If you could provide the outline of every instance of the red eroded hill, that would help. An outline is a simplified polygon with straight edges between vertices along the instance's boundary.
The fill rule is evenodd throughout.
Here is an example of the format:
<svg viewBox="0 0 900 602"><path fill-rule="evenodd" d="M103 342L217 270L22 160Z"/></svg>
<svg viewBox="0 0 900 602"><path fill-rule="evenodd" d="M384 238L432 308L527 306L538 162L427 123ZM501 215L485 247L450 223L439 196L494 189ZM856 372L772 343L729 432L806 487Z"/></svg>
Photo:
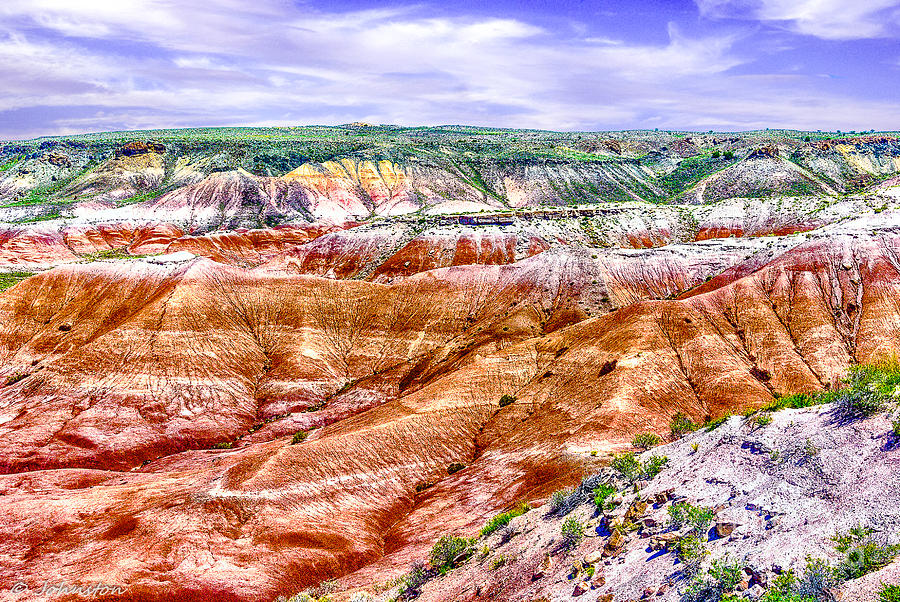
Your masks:
<svg viewBox="0 0 900 602"><path fill-rule="evenodd" d="M581 309L594 277L590 262L549 251L512 265L447 267L395 279L391 285L325 279L264 269L246 270L203 259L158 264L146 261L63 266L25 281L0 296L0 358L5 384L0 390L4 514L0 522L3 579L125 583L130 600L267 600L328 578L348 575L347 584L373 583L394 576L444 532L473 530L489 515L518 499L539 500L555 489L575 482L598 462L589 452L622 448L637 431L665 432L671 415L681 411L698 420L769 403L776 394L831 387L853 361L863 362L898 350L900 268L893 234L820 237L747 268L744 275L683 300L639 301L592 319ZM305 440L291 446L291 431L307 431ZM215 443L230 443L232 449L206 450ZM500 407L502 395L515 395L515 402Z"/></svg>

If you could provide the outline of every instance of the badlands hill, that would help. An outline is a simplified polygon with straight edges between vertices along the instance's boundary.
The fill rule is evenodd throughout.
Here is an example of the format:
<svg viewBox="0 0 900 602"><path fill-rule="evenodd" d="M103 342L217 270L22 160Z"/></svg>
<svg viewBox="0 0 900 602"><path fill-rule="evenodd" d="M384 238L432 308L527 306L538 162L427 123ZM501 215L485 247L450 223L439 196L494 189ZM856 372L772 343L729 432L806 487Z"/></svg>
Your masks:
<svg viewBox="0 0 900 602"><path fill-rule="evenodd" d="M471 128L354 127L138 132L6 143L0 152L0 416L0 572L5 582L30 584L19 600L41 599L36 590L46 581L123 584L127 600L272 600L337 580L332 597L409 596L393 584L445 534L474 535L490 517L522 500L534 506L596 474L643 431L667 437L675 414L698 424L771 405L785 395L834 391L853 367L883 361L900 351L900 139L887 133L847 136L792 132L725 134L634 132L568 134ZM667 490L682 480L692 503L723 505L725 486L706 492L703 481L760 478L778 489L795 476L754 466L730 473L746 425L728 422L729 442L705 438L672 443L669 468L645 488ZM574 587L506 585L505 572L455 568L444 586L422 585L422 599L568 600ZM809 410L798 419L827 453L894 461L853 437L883 437L883 415L859 427L831 423ZM647 574L635 569L647 560L636 552L621 556L624 568L604 570L614 587L589 591L624 602L668 581L669 599L684 586L662 560ZM873 496L895 473L865 473L828 463L823 488L802 494L829 500L857 488ZM809 529L795 555L771 555L779 540L730 541L728 550L790 567L830 536ZM560 559L537 534L517 557ZM790 428L779 415L768 432L781 441ZM846 516L877 523L868 506ZM691 441L710 453L688 454Z"/></svg>

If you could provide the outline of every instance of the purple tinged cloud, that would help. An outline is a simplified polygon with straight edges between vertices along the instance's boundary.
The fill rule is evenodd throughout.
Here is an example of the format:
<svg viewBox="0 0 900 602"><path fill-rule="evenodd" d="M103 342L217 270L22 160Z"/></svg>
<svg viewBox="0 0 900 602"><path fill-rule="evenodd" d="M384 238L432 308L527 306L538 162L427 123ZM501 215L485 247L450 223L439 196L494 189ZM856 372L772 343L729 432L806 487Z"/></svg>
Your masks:
<svg viewBox="0 0 900 602"><path fill-rule="evenodd" d="M0 13L0 139L106 130L217 125L258 125L333 124L359 120L407 125L462 123L493 126L575 130L643 128L736 130L775 127L810 129L897 129L900 53L897 43L900 0L858 0L851 6L837 0L699 0L695 2L606 1L601 12L592 1L562 0L551 8L544 2L443 2L439 4L343 3L339 13L332 3L294 3L281 0L178 0L81 0L5 0Z"/></svg>

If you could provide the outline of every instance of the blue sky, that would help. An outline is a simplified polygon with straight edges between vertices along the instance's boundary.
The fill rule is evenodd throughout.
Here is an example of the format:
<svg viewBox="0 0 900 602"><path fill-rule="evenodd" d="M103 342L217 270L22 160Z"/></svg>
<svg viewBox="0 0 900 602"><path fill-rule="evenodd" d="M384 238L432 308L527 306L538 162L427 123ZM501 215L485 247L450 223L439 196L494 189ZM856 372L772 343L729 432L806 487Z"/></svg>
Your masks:
<svg viewBox="0 0 900 602"><path fill-rule="evenodd" d="M900 0L556 0L454 0L406 2L251 0L2 0L0 12L0 138L15 139L42 135L145 128L238 125L338 124L354 121L408 125L465 124L567 130L594 130L639 128L740 130L773 127L856 130L900 128Z"/></svg>

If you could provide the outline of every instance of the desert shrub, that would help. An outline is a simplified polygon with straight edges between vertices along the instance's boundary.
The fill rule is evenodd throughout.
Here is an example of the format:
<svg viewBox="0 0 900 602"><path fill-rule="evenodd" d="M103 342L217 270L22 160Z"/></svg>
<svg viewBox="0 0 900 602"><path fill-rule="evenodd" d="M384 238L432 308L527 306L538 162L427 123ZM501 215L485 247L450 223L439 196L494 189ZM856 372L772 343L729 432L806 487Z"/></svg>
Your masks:
<svg viewBox="0 0 900 602"><path fill-rule="evenodd" d="M660 444L662 439L657 435L646 431L645 433L641 433L635 436L632 441L632 446L640 449L648 450Z"/></svg>
<svg viewBox="0 0 900 602"><path fill-rule="evenodd" d="M722 153L717 149L713 151L712 151L711 155L713 158L717 158L721 157Z"/></svg>
<svg viewBox="0 0 900 602"><path fill-rule="evenodd" d="M811 458L817 456L821 450L820 448L813 443L811 439L807 438L804 444L803 449L803 453L806 458Z"/></svg>
<svg viewBox="0 0 900 602"><path fill-rule="evenodd" d="M572 548L578 545L581 541L583 537L583 531L584 527L576 518L569 516L563 523L561 527L561 531L563 539L563 545L567 548Z"/></svg>
<svg viewBox="0 0 900 602"><path fill-rule="evenodd" d="M892 421L892 432L895 436L900 437L900 417L898 417L898 418Z"/></svg>
<svg viewBox="0 0 900 602"><path fill-rule="evenodd" d="M821 598L827 590L839 584L839 582L835 575L834 571L827 561L819 558L815 558L807 557L806 564L803 573L793 588L791 592L799 596L817 599Z"/></svg>
<svg viewBox="0 0 900 602"><path fill-rule="evenodd" d="M882 584L881 588L878 592L878 602L900 602L900 585Z"/></svg>
<svg viewBox="0 0 900 602"><path fill-rule="evenodd" d="M653 479L662 469L667 463L669 459L665 456L652 456L647 460L642 463L638 460L633 452L626 452L614 456L611 466L614 471L627 482L632 483L640 479Z"/></svg>
<svg viewBox="0 0 900 602"><path fill-rule="evenodd" d="M506 561L506 557L502 555L497 555L499 556L495 557L491 564L491 570L495 570L499 568L504 565Z"/></svg>
<svg viewBox="0 0 900 602"><path fill-rule="evenodd" d="M799 393L793 395L777 397L774 401L762 410L768 412L778 411L784 409L800 409L814 406L828 402L816 394L812 394Z"/></svg>
<svg viewBox="0 0 900 602"><path fill-rule="evenodd" d="M349 602L374 602L374 597L367 592L355 592L349 597Z"/></svg>
<svg viewBox="0 0 900 602"><path fill-rule="evenodd" d="M679 561L685 565L684 570L687 576L692 576L698 572L704 559L709 553L704 543L701 538L694 534L688 534L678 540L674 547L676 555Z"/></svg>
<svg viewBox="0 0 900 602"><path fill-rule="evenodd" d="M11 375L6 378L4 386L9 386L14 384L26 378L28 374L23 372L19 372Z"/></svg>
<svg viewBox="0 0 900 602"><path fill-rule="evenodd" d="M728 413L716 419L708 419L703 425L706 431L710 431L714 430L726 422L733 414Z"/></svg>
<svg viewBox="0 0 900 602"><path fill-rule="evenodd" d="M447 471L448 475L451 475L464 469L465 465L461 463L452 463L448 466Z"/></svg>
<svg viewBox="0 0 900 602"><path fill-rule="evenodd" d="M323 582L318 586L312 589L295 595L288 599L288 602L330 602L331 598L329 595L337 590L337 580L330 579Z"/></svg>
<svg viewBox="0 0 900 602"><path fill-rule="evenodd" d="M818 602L815 598L807 596L802 596L798 594L789 592L784 592L769 590L758 600L761 602Z"/></svg>
<svg viewBox="0 0 900 602"><path fill-rule="evenodd" d="M694 431L698 428L684 413L678 412L670 419L669 425L671 436L674 438L680 438L689 433Z"/></svg>
<svg viewBox="0 0 900 602"><path fill-rule="evenodd" d="M735 158L735 156L734 152L729 150L724 152L723 157L726 159L731 160Z"/></svg>
<svg viewBox="0 0 900 602"><path fill-rule="evenodd" d="M611 507L612 503L607 501L609 497L613 495L616 491L616 488L609 484L601 484L592 490L593 496L593 500L598 512L603 512Z"/></svg>
<svg viewBox="0 0 900 602"><path fill-rule="evenodd" d="M401 578L400 591L408 597L413 597L418 595L420 589L428 579L428 572L422 562L416 562L412 564L409 572Z"/></svg>
<svg viewBox="0 0 900 602"><path fill-rule="evenodd" d="M743 569L742 564L727 557L722 559L712 561L711 565L706 572L697 571L684 594L684 601L689 602L718 602L729 599L734 592L742 577Z"/></svg>
<svg viewBox="0 0 900 602"><path fill-rule="evenodd" d="M520 516L529 510L530 506L524 502L519 502L513 509L499 514L490 519L481 530L481 536L485 537L490 535L502 527L507 526L513 518Z"/></svg>
<svg viewBox="0 0 900 602"><path fill-rule="evenodd" d="M309 434L309 431L299 431L293 435L291 442L292 445L300 443L306 440Z"/></svg>
<svg viewBox="0 0 900 602"><path fill-rule="evenodd" d="M868 417L886 408L893 397L894 392L900 384L900 363L896 359L872 364L852 366L841 388L811 393L801 393L777 398L762 410L771 412L788 408L797 409L830 403L834 403L835 413L844 420L851 420Z"/></svg>
<svg viewBox="0 0 900 602"><path fill-rule="evenodd" d="M630 482L638 479L641 467L640 463L636 458L633 451L615 455L611 463L611 468L623 478Z"/></svg>
<svg viewBox="0 0 900 602"><path fill-rule="evenodd" d="M770 413L766 412L761 412L755 414L749 418L749 423L755 428L762 428L772 423L772 417Z"/></svg>
<svg viewBox="0 0 900 602"><path fill-rule="evenodd" d="M211 449L232 449L233 447L233 443L231 442L220 442L213 445Z"/></svg>
<svg viewBox="0 0 900 602"><path fill-rule="evenodd" d="M647 479L652 479L659 474L668 462L668 458L665 456L661 456L653 455L642 464L642 476Z"/></svg>
<svg viewBox="0 0 900 602"><path fill-rule="evenodd" d="M549 502L549 509L551 513L556 513L564 507L571 492L567 490L557 490L551 494Z"/></svg>
<svg viewBox="0 0 900 602"><path fill-rule="evenodd" d="M674 529L680 529L686 526L689 527L691 532L699 536L705 535L711 525L714 515L712 509L701 506L695 506L687 502L675 502L667 510L670 517L669 522L669 526Z"/></svg>
<svg viewBox="0 0 900 602"><path fill-rule="evenodd" d="M868 365L852 366L848 375L844 380L845 387L837 391L834 396L835 410L838 415L844 419L851 420L869 417L883 410L892 399L894 392L900 384L900 365L895 360L886 362Z"/></svg>
<svg viewBox="0 0 900 602"><path fill-rule="evenodd" d="M445 535L438 540L430 551L430 561L432 568L441 574L444 574L453 568L453 564L459 559L472 552L472 541L466 538L449 535Z"/></svg>
<svg viewBox="0 0 900 602"><path fill-rule="evenodd" d="M841 581L845 581L857 578L884 567L891 562L900 552L900 545L888 545L873 529L860 526L852 527L847 533L838 533L832 539L835 543L836 550L844 554L844 558L833 568L834 576Z"/></svg>
<svg viewBox="0 0 900 602"><path fill-rule="evenodd" d="M513 404L517 400L516 396L508 394L504 394L499 401L499 405L501 408Z"/></svg>

